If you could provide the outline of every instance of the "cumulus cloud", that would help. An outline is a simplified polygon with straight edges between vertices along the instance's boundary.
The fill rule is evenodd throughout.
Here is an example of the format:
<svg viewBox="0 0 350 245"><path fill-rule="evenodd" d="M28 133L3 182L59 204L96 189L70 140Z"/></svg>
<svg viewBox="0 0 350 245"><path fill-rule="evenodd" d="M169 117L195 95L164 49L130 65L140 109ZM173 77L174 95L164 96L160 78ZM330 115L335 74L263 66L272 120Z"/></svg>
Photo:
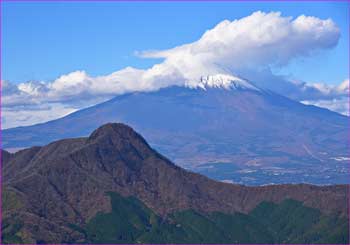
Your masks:
<svg viewBox="0 0 350 245"><path fill-rule="evenodd" d="M340 85L336 86L321 84L312 84L310 85L308 84L304 86L308 89L312 89L317 92L322 94L319 96L314 96L317 98L312 98L310 95L308 99L300 101L305 104L309 104L329 109L330 110L335 111L344 115L349 115L350 110L349 105L350 92L349 89L349 79L345 79Z"/></svg>
<svg viewBox="0 0 350 245"><path fill-rule="evenodd" d="M339 29L331 19L323 20L318 18L305 16L303 15L293 20L292 17L282 17L280 12L276 12L266 13L258 11L247 17L237 20L231 21L225 20L221 22L212 29L205 32L204 34L198 41L171 49L159 51L147 51L139 53L141 57L154 58L166 58L161 66L181 71L188 80L196 80L205 73L212 73L245 70L249 68L255 69L273 65L280 66L285 65L292 59L296 57L305 56L309 55L319 50L331 48L337 44L340 34ZM158 71L163 69L157 67Z"/></svg>
<svg viewBox="0 0 350 245"><path fill-rule="evenodd" d="M137 54L144 58L162 58L163 61L146 70L129 67L104 76L92 77L84 71L76 71L62 76L51 82L27 82L16 85L3 81L3 107L9 111L27 106L28 110L46 104L54 108L59 104L63 106L52 113L59 117L71 110L103 101L116 95L136 91L149 91L173 85L196 87L203 77L217 74L242 75L264 87L263 77L266 72L270 72L273 66L283 66L293 59L299 57L312 55L313 53L332 48L337 44L340 34L339 29L331 19L324 20L314 17L302 15L294 19L290 17L284 17L278 12L266 13L259 11L244 18L232 21L224 20L211 29L206 31L199 40L173 48L165 50L142 51ZM289 86L289 92L294 91L294 97L300 100L315 99L321 97L303 97L299 94L318 93L322 95L335 93L334 88L322 87L324 85L295 83L284 80L284 84L280 90ZM14 120L6 119L5 125L11 126L15 125ZM278 88L278 83L272 84L264 84L270 89ZM278 76L271 73L271 77L278 80ZM13 116L5 111L5 118ZM43 119L43 112L37 118ZM292 97L286 91L285 95Z"/></svg>

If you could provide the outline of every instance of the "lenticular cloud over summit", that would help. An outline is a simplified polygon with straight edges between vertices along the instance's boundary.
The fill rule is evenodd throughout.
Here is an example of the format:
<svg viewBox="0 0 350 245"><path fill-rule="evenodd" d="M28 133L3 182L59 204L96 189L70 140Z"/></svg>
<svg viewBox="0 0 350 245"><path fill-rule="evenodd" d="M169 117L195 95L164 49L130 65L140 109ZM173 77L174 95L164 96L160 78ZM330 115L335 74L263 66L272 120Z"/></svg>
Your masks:
<svg viewBox="0 0 350 245"><path fill-rule="evenodd" d="M165 50L135 52L142 58L163 58L162 62L148 69L138 69L130 67L117 71L108 75L93 77L84 71L77 71L61 76L52 82L27 82L16 85L3 81L3 107L5 119L2 126L7 127L23 125L23 122L16 122L11 118L15 113L18 118L26 111L25 125L52 119L47 116L53 113L58 117L62 116L61 112L72 111L96 103L103 101L116 95L134 91L150 91L173 85L199 87L205 78L219 75L239 77L242 73L248 79L251 71L270 70L271 67L281 67L287 65L293 58L308 56L320 51L329 49L337 45L340 35L339 29L331 19L320 19L315 17L302 15L296 18L282 16L280 12L274 12L266 13L259 11L248 16L234 21L224 20L211 29L206 31L199 40ZM296 87L297 93L305 93L305 90ZM268 84L268 89L274 90L274 84ZM219 85L210 81L212 86ZM33 112L28 116L28 110ZM59 108L59 112L54 110ZM41 112L36 114L36 110Z"/></svg>

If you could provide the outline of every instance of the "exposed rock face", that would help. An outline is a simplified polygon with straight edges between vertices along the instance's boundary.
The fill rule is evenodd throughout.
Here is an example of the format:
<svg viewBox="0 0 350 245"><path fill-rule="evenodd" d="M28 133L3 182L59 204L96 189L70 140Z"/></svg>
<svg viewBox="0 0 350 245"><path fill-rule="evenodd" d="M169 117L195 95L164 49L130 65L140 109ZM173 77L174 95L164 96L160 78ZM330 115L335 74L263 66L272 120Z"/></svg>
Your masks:
<svg viewBox="0 0 350 245"><path fill-rule="evenodd" d="M108 191L114 191L126 196L135 196L160 215L164 216L176 210L194 209L201 212L220 211L228 213L238 212L247 213L263 201L281 202L288 197L302 202L307 206L319 209L324 213L335 213L343 215L347 215L347 186L343 185L331 186L315 186L302 184L296 185L281 185L253 187L216 182L206 177L186 171L175 165L152 149L141 136L131 128L123 124L106 124L93 132L88 138L70 139L58 141L43 147L35 147L12 154L2 151L4 169L3 170L4 191L11 194L18 205L18 208L5 210L4 217L11 217L15 215L23 219L31 233L40 231L33 231L35 226L40 224L40 229L57 230L64 236L74 236L74 232L67 227L67 223L76 224L83 224L100 211L107 212L111 210L109 198L104 194Z"/></svg>

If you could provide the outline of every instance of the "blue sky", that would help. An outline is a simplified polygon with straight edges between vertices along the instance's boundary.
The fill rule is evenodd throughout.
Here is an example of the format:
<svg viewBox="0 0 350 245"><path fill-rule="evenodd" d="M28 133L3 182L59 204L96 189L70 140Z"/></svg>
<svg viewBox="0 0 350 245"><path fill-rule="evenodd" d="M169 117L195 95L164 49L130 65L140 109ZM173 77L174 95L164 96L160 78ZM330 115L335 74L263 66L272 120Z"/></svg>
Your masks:
<svg viewBox="0 0 350 245"><path fill-rule="evenodd" d="M2 11L2 79L17 83L32 80L53 80L61 75L77 70L84 70L93 76L108 74L128 66L140 68L149 68L152 64L159 63L159 59L143 59L135 56L133 52L138 51L157 49L166 49L198 40L205 30L213 28L216 24L225 19L234 20L250 15L254 11L261 10L266 12L275 11L281 11L283 16L291 16L296 17L302 14L314 16L322 19L331 18L339 26L341 33L338 45L332 49L307 58L298 58L282 69L276 69L276 73L285 74L309 82L321 82L338 84L348 77L348 47L349 37L348 33L349 19L348 2L306 2L300 3L286 2L282 3L272 2L259 3L255 2L242 3L238 2L219 2L215 3L199 2L128 3L108 2L76 2L72 3L62 2L3 2Z"/></svg>

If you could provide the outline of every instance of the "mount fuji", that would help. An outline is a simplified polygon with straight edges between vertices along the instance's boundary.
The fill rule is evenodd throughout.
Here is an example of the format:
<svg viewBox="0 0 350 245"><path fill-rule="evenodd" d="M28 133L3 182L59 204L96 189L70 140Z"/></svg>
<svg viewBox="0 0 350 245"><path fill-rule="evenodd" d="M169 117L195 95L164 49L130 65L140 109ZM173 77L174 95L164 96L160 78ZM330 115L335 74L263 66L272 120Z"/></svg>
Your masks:
<svg viewBox="0 0 350 245"><path fill-rule="evenodd" d="M96 127L109 122L122 122L130 125L147 138L152 146L180 166L206 175L217 180L252 185L279 183L299 183L303 182L319 184L347 183L349 171L348 137L349 118L329 110L303 104L267 90L261 89L245 79L225 74L202 76L199 82L192 82L182 86L173 86L150 92L135 92L121 95L103 103L78 111L59 119L31 126L20 127L3 130L3 149L20 148L46 144L51 141L66 138L88 136Z"/></svg>

